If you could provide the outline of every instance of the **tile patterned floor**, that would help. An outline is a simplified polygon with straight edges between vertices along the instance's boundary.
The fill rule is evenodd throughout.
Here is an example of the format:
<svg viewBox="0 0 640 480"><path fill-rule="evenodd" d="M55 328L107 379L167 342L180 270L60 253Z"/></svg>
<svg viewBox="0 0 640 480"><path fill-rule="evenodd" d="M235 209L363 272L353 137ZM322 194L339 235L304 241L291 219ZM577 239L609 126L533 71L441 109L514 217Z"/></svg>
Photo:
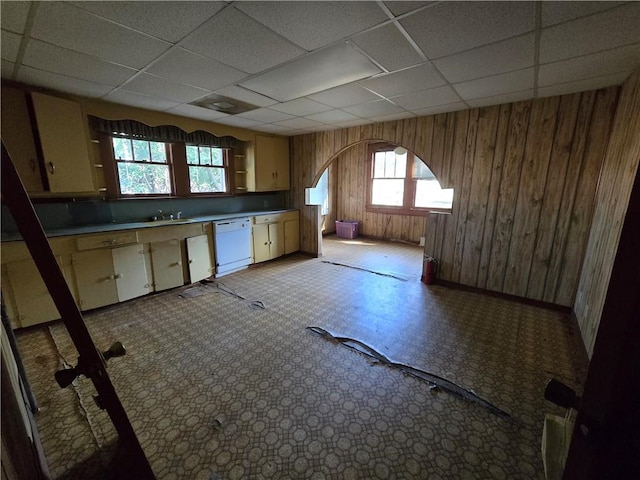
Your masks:
<svg viewBox="0 0 640 480"><path fill-rule="evenodd" d="M403 244L326 238L323 258L315 259L296 255L259 265L221 279L220 289L210 284L205 295L181 299L175 289L88 314L85 320L98 346L106 348L113 340L120 340L129 348L127 356L111 360L109 372L158 479L295 479L299 478L382 479L544 479L539 446L544 412L562 413L543 400L542 394L547 378L554 377L578 389L584 380L585 365L576 347L577 333L563 314L511 301L437 286L420 284L421 248ZM93 403L91 381L81 378L73 389L59 390L52 377L62 358L74 364L76 353L62 325L20 333L18 338L29 375L42 408L36 419L54 478L99 478L100 459L116 435L107 417ZM315 324L335 334L359 339L392 359L440 375L471 389L513 416L503 420L482 407L437 390L399 372L368 361L366 357L325 340L304 328ZM81 475L72 466L85 461ZM252 302L260 300L266 308L257 308ZM367 269L395 276L376 275Z"/></svg>

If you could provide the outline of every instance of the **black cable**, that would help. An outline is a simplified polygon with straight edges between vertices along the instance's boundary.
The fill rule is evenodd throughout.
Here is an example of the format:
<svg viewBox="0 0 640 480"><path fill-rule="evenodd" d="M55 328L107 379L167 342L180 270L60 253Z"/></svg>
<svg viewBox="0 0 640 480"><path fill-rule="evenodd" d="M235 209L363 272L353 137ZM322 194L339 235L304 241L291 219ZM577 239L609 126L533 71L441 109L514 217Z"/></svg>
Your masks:
<svg viewBox="0 0 640 480"><path fill-rule="evenodd" d="M467 389L449 380L439 376L416 368L408 365L391 361L385 356L369 346L357 340L347 337L343 337L335 336L323 328L315 326L307 327L306 328L328 340L343 345L364 355L374 359L385 365L399 370L407 374L424 381L433 387L440 388L468 401L477 403L486 408L493 413L503 418L511 418L509 414L477 395L473 390Z"/></svg>

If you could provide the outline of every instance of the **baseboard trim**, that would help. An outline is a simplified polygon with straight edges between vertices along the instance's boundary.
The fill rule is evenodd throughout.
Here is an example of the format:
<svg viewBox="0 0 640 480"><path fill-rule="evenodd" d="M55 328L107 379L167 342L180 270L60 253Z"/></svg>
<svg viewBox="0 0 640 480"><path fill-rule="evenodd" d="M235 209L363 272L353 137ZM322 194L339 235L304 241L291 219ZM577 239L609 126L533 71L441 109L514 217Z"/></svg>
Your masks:
<svg viewBox="0 0 640 480"><path fill-rule="evenodd" d="M443 286L443 287L487 295L494 297L501 298L525 304L547 309L560 312L570 316L573 311L571 307L551 303L542 301L504 293L465 285L459 283L438 279L437 278L435 285Z"/></svg>

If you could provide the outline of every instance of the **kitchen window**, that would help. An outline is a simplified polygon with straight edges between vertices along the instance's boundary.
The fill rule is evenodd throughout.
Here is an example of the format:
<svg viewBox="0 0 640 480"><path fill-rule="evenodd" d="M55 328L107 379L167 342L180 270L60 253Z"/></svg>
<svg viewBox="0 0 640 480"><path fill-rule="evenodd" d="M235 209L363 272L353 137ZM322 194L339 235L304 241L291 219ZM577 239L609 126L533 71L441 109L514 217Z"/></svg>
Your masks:
<svg viewBox="0 0 640 480"><path fill-rule="evenodd" d="M421 159L404 149L388 144L371 144L368 149L367 176L368 199L367 210L382 213L417 215L423 215L430 211L450 212L452 206L453 196L453 189L442 189L435 176L428 167Z"/></svg>
<svg viewBox="0 0 640 480"><path fill-rule="evenodd" d="M121 137L112 137L113 156L116 164L117 179L120 195L168 195L172 193L171 171L169 162L170 154L169 145L161 142Z"/></svg>
<svg viewBox="0 0 640 480"><path fill-rule="evenodd" d="M189 174L190 193L227 193L228 189L228 162L229 154L228 149L214 147L201 145L192 145L186 144L186 156Z"/></svg>

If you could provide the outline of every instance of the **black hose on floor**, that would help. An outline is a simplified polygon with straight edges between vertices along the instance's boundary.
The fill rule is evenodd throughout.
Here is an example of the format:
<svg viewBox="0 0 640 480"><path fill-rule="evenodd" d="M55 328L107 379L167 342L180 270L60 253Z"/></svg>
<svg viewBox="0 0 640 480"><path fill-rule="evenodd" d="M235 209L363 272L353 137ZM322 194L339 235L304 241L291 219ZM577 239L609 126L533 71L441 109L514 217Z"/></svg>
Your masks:
<svg viewBox="0 0 640 480"><path fill-rule="evenodd" d="M405 364L394 362L364 343L348 337L335 336L323 328L315 326L306 327L306 328L328 340L345 346L375 360L386 366L396 369L421 380L433 387L439 388L466 400L472 402L476 403L484 407L494 414L502 418L512 418L509 414L476 394L473 390L467 389L449 380L439 376L416 368Z"/></svg>

